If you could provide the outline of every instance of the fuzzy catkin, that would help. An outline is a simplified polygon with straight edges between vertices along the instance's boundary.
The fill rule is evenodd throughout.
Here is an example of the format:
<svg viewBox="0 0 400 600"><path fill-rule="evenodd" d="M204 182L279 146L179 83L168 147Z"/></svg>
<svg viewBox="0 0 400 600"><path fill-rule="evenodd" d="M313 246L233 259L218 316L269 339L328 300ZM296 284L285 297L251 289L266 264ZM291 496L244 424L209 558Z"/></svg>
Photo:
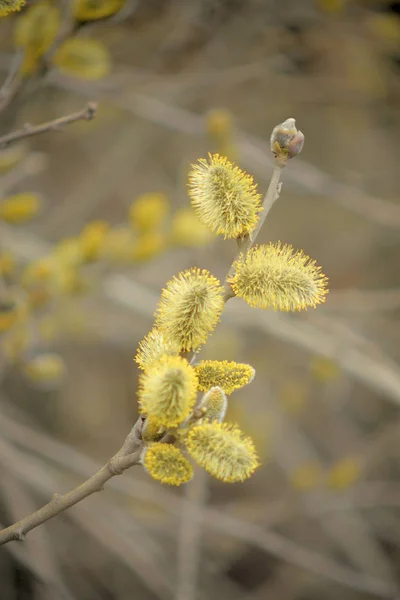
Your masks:
<svg viewBox="0 0 400 600"><path fill-rule="evenodd" d="M186 351L195 350L207 341L208 336L214 329L218 322L224 306L223 289L219 281L207 271L193 268L181 273L167 282L162 292L161 297L156 313L155 325L164 335L165 340L179 347L180 351Z"/></svg>
<svg viewBox="0 0 400 600"><path fill-rule="evenodd" d="M301 251L295 251L290 245L278 243L252 247L245 256L241 256L234 264L234 275L228 279L236 296L244 299L251 307L284 311L296 311L315 306L319 303L324 302L327 291L327 279L315 261L311 259Z"/></svg>
<svg viewBox="0 0 400 600"><path fill-rule="evenodd" d="M193 208L199 219L214 233L224 235L224 238L237 238L251 233L258 221L258 213L262 210L261 197L251 175L246 173L234 165L223 156L209 154L209 160L201 159L193 166L189 176L189 194Z"/></svg>

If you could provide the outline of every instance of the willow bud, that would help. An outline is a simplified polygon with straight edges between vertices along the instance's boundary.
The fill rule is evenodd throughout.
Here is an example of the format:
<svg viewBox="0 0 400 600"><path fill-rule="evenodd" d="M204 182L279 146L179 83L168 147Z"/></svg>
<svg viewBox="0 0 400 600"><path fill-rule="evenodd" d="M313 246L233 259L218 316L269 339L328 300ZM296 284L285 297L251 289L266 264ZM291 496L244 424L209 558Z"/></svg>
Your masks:
<svg viewBox="0 0 400 600"><path fill-rule="evenodd" d="M277 159L285 160L290 159L298 155L302 150L304 143L304 134L299 130L296 127L294 118L289 118L274 128L271 135L270 142L271 150Z"/></svg>

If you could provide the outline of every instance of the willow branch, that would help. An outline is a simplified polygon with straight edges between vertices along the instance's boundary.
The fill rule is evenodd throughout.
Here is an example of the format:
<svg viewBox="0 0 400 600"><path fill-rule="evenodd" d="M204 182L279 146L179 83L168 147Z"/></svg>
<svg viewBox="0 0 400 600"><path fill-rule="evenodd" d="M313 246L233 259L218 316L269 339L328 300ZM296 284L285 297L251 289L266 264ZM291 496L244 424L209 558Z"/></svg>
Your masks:
<svg viewBox="0 0 400 600"><path fill-rule="evenodd" d="M0 137L0 148L5 147L12 143L25 138L52 131L57 131L61 129L65 126L80 120L92 120L96 114L97 106L95 102L89 102L83 110L71 114L36 126L34 126L27 124L20 130L15 131Z"/></svg>
<svg viewBox="0 0 400 600"><path fill-rule="evenodd" d="M124 442L120 450L101 468L97 472L84 482L64 495L57 494L53 494L51 501L38 510L25 517L12 525L0 531L0 545L1 545L13 540L23 541L28 532L80 502L89 496L103 489L106 482L116 475L120 475L127 469L134 465L139 464L141 451L140 434L141 419L140 418L131 430Z"/></svg>

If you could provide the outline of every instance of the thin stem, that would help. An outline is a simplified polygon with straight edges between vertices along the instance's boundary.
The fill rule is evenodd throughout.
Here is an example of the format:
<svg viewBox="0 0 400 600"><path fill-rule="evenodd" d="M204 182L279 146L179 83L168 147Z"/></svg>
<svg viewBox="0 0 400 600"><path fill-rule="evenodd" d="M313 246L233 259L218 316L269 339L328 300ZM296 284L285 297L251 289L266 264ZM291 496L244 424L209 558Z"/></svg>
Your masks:
<svg viewBox="0 0 400 600"><path fill-rule="evenodd" d="M134 465L139 464L140 460L141 449L138 434L139 424L140 418L128 435L122 447L103 467L87 480L75 488L64 495L54 494L51 501L38 510L27 516L10 526L0 531L0 545L4 544L12 540L23 541L28 532L73 506L94 493L102 490L106 482L113 477L120 474L127 469Z"/></svg>
<svg viewBox="0 0 400 600"><path fill-rule="evenodd" d="M56 131L67 125L80 120L92 120L96 114L97 106L95 102L89 102L83 110L36 126L33 126L26 124L23 129L15 131L0 137L0 148L22 139L50 131Z"/></svg>
<svg viewBox="0 0 400 600"><path fill-rule="evenodd" d="M273 205L279 197L281 191L282 183L280 183L281 173L285 165L282 163L277 161L274 168L268 188L263 201L263 210L260 214L260 217L256 227L251 233L252 234L237 239L238 251L234 260L225 279L225 289L224 298L225 302L234 297L235 295L229 283L229 279L234 273L234 266L235 262L241 255L245 255L251 248L254 244L259 233L266 220L269 213Z"/></svg>

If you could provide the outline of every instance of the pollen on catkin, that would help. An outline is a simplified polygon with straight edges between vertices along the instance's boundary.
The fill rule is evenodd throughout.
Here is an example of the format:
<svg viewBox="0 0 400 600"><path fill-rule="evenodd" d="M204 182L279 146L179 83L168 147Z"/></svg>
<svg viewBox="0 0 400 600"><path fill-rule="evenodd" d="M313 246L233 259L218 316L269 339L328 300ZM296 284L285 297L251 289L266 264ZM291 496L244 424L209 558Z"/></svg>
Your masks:
<svg viewBox="0 0 400 600"><path fill-rule="evenodd" d="M188 351L196 349L206 341L208 336L215 328L218 322L224 306L223 289L219 281L207 271L193 268L178 274L168 282L162 292L159 304L156 313L156 325L167 340L178 346L183 351Z"/></svg>
<svg viewBox="0 0 400 600"><path fill-rule="evenodd" d="M8 15L9 13L19 11L26 4L26 0L0 0L0 17L3 17Z"/></svg>
<svg viewBox="0 0 400 600"><path fill-rule="evenodd" d="M222 422L225 417L227 406L227 397L222 387L214 386L204 395L199 404L199 409L203 412L202 423L207 422Z"/></svg>
<svg viewBox="0 0 400 600"><path fill-rule="evenodd" d="M254 368L248 364L224 361L210 360L204 360L194 367L198 378L198 389L202 391L207 391L213 386L219 386L229 395L235 390L240 388L251 382L255 374Z"/></svg>
<svg viewBox="0 0 400 600"><path fill-rule="evenodd" d="M252 440L246 436L235 426L229 423L215 423L203 424L192 428L187 435L186 442L188 451L192 458L209 473L216 478L229 483L243 481L249 477L259 465L257 454Z"/></svg>
<svg viewBox="0 0 400 600"><path fill-rule="evenodd" d="M223 156L209 154L209 160L199 159L198 163L192 166L189 176L189 195L191 199L191 203L200 221L216 234L222 234L225 238L237 238L251 233L258 221L258 213L262 210L261 197L251 176L234 165Z"/></svg>
<svg viewBox="0 0 400 600"><path fill-rule="evenodd" d="M184 421L189 415L194 405L196 398L197 378L194 370L184 358L177 356L164 356L155 363L140 376L138 394L141 413L150 416L161 425L167 427L175 427Z"/></svg>
<svg viewBox="0 0 400 600"><path fill-rule="evenodd" d="M156 328L153 328L144 338L139 344L139 348L135 357L135 361L138 365L140 369L144 370L151 366L155 362L161 359L165 355L173 356L179 354L180 350L179 346L170 341L165 339L163 333Z"/></svg>
<svg viewBox="0 0 400 600"><path fill-rule="evenodd" d="M296 251L289 245L279 243L264 245L252 248L245 256L241 256L234 264L234 275L228 279L236 296L242 298L252 307L285 311L293 311L307 309L325 301L325 297L328 292L327 285L328 280L314 260L310 258L301 251Z"/></svg>
<svg viewBox="0 0 400 600"><path fill-rule="evenodd" d="M180 450L171 444L163 443L154 443L145 449L143 458L142 459L143 465L153 479L160 481L165 484L178 486L189 481L193 475L193 469L190 463Z"/></svg>

